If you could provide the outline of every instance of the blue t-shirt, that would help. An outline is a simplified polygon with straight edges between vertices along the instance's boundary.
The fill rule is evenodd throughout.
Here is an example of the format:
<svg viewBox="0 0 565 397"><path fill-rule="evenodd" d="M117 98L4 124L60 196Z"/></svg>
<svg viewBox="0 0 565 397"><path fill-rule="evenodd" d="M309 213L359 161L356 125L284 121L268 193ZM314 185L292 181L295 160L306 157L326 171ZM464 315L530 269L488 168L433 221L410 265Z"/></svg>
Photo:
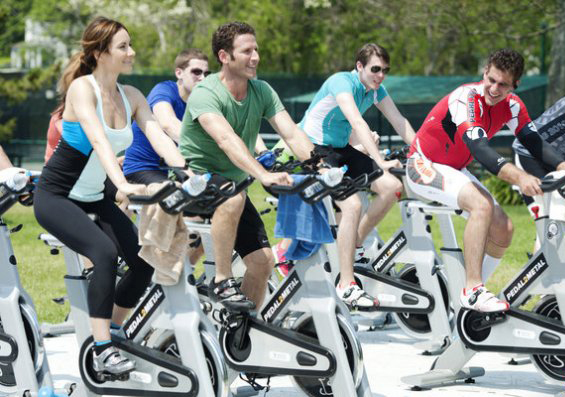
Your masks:
<svg viewBox="0 0 565 397"><path fill-rule="evenodd" d="M159 170L160 162L160 156L155 152L145 134L134 121L132 128L133 130L133 141L131 145L125 152L125 158L123 167L124 175L128 175L139 171L154 170ZM166 102L171 105L177 118L181 121L185 112L186 104L180 96L178 90L177 83L172 81L164 81L156 85L151 91L147 99L152 111L155 105L160 102Z"/></svg>
<svg viewBox="0 0 565 397"><path fill-rule="evenodd" d="M382 83L377 90L367 90L359 79L358 72L355 70L350 72L339 72L329 77L318 91L300 123L300 127L304 130L314 144L343 148L348 144L352 127L339 107L336 100L338 94L346 92L352 94L360 113L363 114L372 106L383 100L388 94Z"/></svg>

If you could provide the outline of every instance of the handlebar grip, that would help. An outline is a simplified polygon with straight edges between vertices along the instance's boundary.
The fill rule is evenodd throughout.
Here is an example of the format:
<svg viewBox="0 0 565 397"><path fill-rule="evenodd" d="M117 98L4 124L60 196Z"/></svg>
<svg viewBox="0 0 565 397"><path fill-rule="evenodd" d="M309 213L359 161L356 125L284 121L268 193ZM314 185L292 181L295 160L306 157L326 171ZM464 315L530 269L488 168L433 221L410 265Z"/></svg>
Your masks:
<svg viewBox="0 0 565 397"><path fill-rule="evenodd" d="M556 180L552 178L548 179L544 178L541 182L540 187L543 192L549 192L560 188L564 186L565 186L565 176L562 177Z"/></svg>
<svg viewBox="0 0 565 397"><path fill-rule="evenodd" d="M405 168L397 168L393 167L395 168L390 168L389 171L391 174L396 176L403 177L406 175L406 171Z"/></svg>
<svg viewBox="0 0 565 397"><path fill-rule="evenodd" d="M276 185L271 185L270 188L273 192L280 194L294 194L299 193L311 185L316 181L316 177L313 175L308 175L302 180L298 183L294 185L290 186Z"/></svg>

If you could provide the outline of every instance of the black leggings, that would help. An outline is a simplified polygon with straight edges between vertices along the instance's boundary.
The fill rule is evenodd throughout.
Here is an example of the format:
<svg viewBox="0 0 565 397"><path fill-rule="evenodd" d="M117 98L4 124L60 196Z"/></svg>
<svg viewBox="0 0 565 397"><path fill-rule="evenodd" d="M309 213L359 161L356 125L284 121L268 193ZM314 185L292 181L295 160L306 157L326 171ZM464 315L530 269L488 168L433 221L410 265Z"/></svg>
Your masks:
<svg viewBox="0 0 565 397"><path fill-rule="evenodd" d="M107 319L111 318L114 303L125 308L132 308L143 294L150 282L154 269L137 255L140 249L138 244L137 229L130 219L108 198L93 202L81 202L38 188L34 198L34 212L39 224L68 247L74 251L90 259L95 266L88 288L88 304L90 317ZM118 254L125 259L129 269L115 286ZM96 223L89 218L88 214L94 214L98 216Z"/></svg>

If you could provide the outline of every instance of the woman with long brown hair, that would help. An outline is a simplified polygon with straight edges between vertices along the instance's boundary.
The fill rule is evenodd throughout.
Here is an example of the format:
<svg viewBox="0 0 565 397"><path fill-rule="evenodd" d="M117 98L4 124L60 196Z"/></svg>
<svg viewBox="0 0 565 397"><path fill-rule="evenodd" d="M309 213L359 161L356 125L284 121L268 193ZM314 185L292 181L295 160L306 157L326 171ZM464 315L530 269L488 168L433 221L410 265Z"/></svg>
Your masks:
<svg viewBox="0 0 565 397"><path fill-rule="evenodd" d="M150 281L153 269L139 257L136 229L130 219L104 193L104 181L108 177L122 194L128 195L142 192L143 186L126 182L115 155L129 146L132 140L131 122L134 118L145 132L156 151L170 166L183 166L184 162L173 143L158 126L143 95L135 87L119 85L117 81L119 74L131 71L135 53L131 46L129 33L121 23L99 16L87 26L82 37L82 51L72 58L64 72L61 85L69 88L63 91L60 107L62 114L62 137L55 151L43 169L41 178L35 197L35 215L42 226L66 245L93 262L94 270L88 289L88 304L94 341L93 367L96 371L117 374L131 372L136 364L123 357L111 342L110 327L120 325L129 311L141 296ZM126 259L129 269L119 283L115 286L117 254ZM91 213L97 214L97 224L88 217Z"/></svg>

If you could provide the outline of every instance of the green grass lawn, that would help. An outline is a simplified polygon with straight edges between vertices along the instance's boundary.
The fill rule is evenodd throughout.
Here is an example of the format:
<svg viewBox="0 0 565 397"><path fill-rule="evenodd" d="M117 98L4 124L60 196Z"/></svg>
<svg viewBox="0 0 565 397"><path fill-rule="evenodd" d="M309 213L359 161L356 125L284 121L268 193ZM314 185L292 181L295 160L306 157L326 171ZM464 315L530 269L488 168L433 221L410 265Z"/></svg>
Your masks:
<svg viewBox="0 0 565 397"><path fill-rule="evenodd" d="M17 259L23 284L34 300L41 322L58 322L63 320L68 311L68 304L60 306L52 302L52 298L65 295L65 288L63 278L65 271L62 252L58 255L51 255L49 248L36 238L44 231L35 220L32 209L16 205L3 217L5 221L11 228L21 223L25 226L20 232L12 234L12 242ZM527 258L526 254L531 251L535 237L535 228L525 206L511 206L503 208L513 221L515 229L514 239L501 264L487 285L494 291L498 292L526 262ZM395 206L379 226L379 232L386 241L399 226L401 222L399 209ZM267 195L257 183L250 188L249 194L259 211L271 207L263 200ZM272 245L278 240L272 237L276 213L272 211L264 216L267 231L270 233ZM457 216L454 222L460 243L464 224L463 220ZM436 228L431 228L435 239L438 233Z"/></svg>

